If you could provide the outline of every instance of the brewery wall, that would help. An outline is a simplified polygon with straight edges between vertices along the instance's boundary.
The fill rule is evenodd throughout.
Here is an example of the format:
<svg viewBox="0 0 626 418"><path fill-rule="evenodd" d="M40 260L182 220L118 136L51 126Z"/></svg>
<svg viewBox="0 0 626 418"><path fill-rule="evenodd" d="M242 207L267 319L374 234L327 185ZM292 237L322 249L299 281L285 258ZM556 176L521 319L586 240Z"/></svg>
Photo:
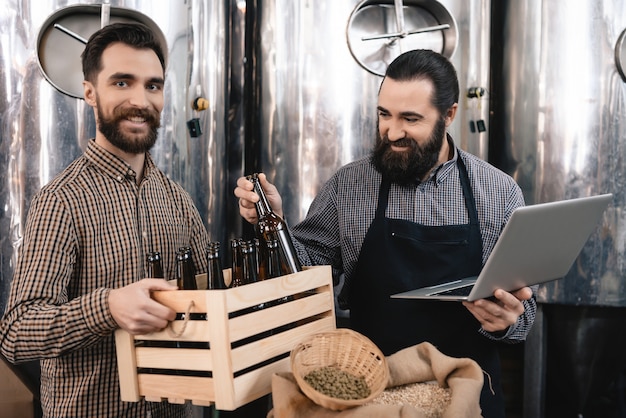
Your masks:
<svg viewBox="0 0 626 418"><path fill-rule="evenodd" d="M540 301L584 305L626 306L624 237L624 208L626 204L623 145L626 138L626 84L620 75L616 61L616 47L621 34L626 28L626 4L621 1L582 1L570 9L566 1L541 1L525 0L508 3L501 40L503 48L502 85L498 90L502 95L500 114L503 128L498 159L503 169L513 175L524 191L527 204L558 200L604 193L614 193L614 202L605 214L601 230L591 238L566 280L557 281L542 287L538 296Z"/></svg>
<svg viewBox="0 0 626 418"><path fill-rule="evenodd" d="M494 3L492 66L494 93L492 100L492 134L490 138L490 160L513 176L523 190L527 204L531 204L605 193L613 193L613 201L568 274L563 279L540 286L537 296L539 304L537 319L525 346L525 417L560 416L624 416L625 348L626 306L624 209L626 205L624 190L624 141L626 137L626 85L625 64L626 4L622 1L580 1L574 4L561 0L520 0Z"/></svg>

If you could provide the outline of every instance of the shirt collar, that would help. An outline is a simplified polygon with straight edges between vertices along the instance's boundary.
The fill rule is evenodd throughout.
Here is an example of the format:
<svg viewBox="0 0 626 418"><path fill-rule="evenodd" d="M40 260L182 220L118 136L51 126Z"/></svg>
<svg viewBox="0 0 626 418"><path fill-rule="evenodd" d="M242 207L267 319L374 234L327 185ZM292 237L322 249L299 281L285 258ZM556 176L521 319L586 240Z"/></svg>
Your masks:
<svg viewBox="0 0 626 418"><path fill-rule="evenodd" d="M103 148L96 143L92 138L88 143L87 148L85 152L85 156L90 162L104 173L122 184L125 181L135 181L136 175L135 171L123 160ZM154 163L149 153L146 153L144 168L144 178L147 178L153 171L155 167Z"/></svg>
<svg viewBox="0 0 626 418"><path fill-rule="evenodd" d="M432 170L428 178L421 183L426 183L432 180L434 182L435 186L439 186L447 177L450 173L455 165L457 160L459 157L458 150L449 134L446 134L449 146L453 151L453 155L451 159L441 164Z"/></svg>

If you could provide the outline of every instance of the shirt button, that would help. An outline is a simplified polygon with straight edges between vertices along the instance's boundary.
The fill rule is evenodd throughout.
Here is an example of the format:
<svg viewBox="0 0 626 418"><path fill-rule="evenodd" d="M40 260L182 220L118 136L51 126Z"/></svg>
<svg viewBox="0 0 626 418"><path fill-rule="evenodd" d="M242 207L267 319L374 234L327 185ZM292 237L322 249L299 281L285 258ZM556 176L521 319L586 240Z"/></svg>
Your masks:
<svg viewBox="0 0 626 418"><path fill-rule="evenodd" d="M122 176L119 176L118 174L117 179L120 183L122 180Z"/></svg>

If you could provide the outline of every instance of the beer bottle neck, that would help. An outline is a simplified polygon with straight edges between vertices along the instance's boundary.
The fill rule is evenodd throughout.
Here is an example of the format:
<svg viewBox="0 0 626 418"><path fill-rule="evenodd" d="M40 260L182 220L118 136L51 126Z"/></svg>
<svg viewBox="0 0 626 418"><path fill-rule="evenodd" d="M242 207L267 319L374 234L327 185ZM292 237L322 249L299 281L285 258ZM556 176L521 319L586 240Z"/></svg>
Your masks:
<svg viewBox="0 0 626 418"><path fill-rule="evenodd" d="M210 242L207 248L207 259L208 263L207 276L207 289L222 289L226 288L223 275L220 254L220 246L218 242Z"/></svg>
<svg viewBox="0 0 626 418"><path fill-rule="evenodd" d="M260 217L264 217L271 213L272 210L266 195L263 189L260 184L259 177L255 175L250 178L250 180L253 184L253 189L259 197L259 201L255 204L258 216Z"/></svg>
<svg viewBox="0 0 626 418"><path fill-rule="evenodd" d="M181 289L190 290L196 290L197 286L195 280L195 271L192 260L191 255L191 250L187 248L188 249L182 249L178 252L177 256L178 272L178 285Z"/></svg>
<svg viewBox="0 0 626 418"><path fill-rule="evenodd" d="M150 252L147 256L148 269L147 273L147 277L158 278L164 278L164 276L161 262L160 253L158 252Z"/></svg>
<svg viewBox="0 0 626 418"><path fill-rule="evenodd" d="M246 284L251 283L258 281L257 269L256 265L255 254L255 249L252 242L244 242L241 247L242 253L242 263L243 279Z"/></svg>

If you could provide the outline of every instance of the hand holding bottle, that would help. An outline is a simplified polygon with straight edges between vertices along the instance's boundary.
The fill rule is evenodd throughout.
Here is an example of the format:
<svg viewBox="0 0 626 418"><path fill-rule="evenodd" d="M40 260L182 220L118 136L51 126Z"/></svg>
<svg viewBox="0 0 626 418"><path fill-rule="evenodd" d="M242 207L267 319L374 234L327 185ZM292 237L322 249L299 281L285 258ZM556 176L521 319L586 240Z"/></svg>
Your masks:
<svg viewBox="0 0 626 418"><path fill-rule="evenodd" d="M245 177L240 177L237 182L237 186L234 191L235 196L239 198L239 207L240 215L250 223L255 224L259 221L255 205L259 200L259 196L254 192L252 183ZM266 175L260 172L259 177L260 183L274 212L281 217L283 216L282 207L282 199L276 187L266 179Z"/></svg>
<svg viewBox="0 0 626 418"><path fill-rule="evenodd" d="M272 208L266 193L262 186L258 173L253 174L246 177L253 185L253 190L259 198L255 206L258 221L256 225L257 234L263 241L265 245L273 240L277 240L279 245L280 254L287 267L283 274L288 274L295 273L302 270L286 221L279 215Z"/></svg>

